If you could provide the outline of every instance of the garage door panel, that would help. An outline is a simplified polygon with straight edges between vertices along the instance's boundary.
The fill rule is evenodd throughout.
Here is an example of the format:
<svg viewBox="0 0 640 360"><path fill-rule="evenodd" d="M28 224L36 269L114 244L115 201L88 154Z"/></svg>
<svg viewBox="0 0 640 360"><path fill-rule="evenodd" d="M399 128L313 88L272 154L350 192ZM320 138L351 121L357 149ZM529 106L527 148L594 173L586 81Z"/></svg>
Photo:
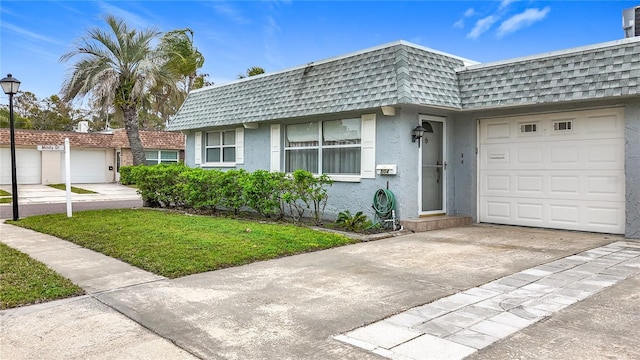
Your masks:
<svg viewBox="0 0 640 360"><path fill-rule="evenodd" d="M531 221L535 222L539 224L538 227L543 221L543 210L544 204L537 202L518 201L515 208L516 210L515 218L521 221Z"/></svg>
<svg viewBox="0 0 640 360"><path fill-rule="evenodd" d="M511 200L505 200L501 201L497 199L493 199L483 202L485 208L483 212L486 216L487 219L494 220L497 222L502 223L502 221L508 221L512 217L511 212Z"/></svg>
<svg viewBox="0 0 640 360"><path fill-rule="evenodd" d="M549 171L543 174L538 171L519 171L512 174L496 173L483 173L480 178L481 184L481 195L487 197L502 197L509 196L525 198L537 198L535 197L563 200L608 201L624 201L625 197L624 184L626 179L620 175L618 171L601 171L599 175L589 175L588 170L576 171L565 171Z"/></svg>
<svg viewBox="0 0 640 360"><path fill-rule="evenodd" d="M544 191L543 181L544 182L543 176L539 175L515 175L516 181L516 191L519 193L527 193L531 195L535 195L540 196Z"/></svg>
<svg viewBox="0 0 640 360"><path fill-rule="evenodd" d="M624 132L623 109L602 109L561 114L536 115L521 117L481 120L480 125L480 177L480 221L497 223L601 232L624 233L625 218Z"/></svg>
<svg viewBox="0 0 640 360"><path fill-rule="evenodd" d="M71 149L70 157L71 165L70 171L71 173L71 182L75 184L82 183L103 183L108 182L105 175L106 163L106 150L95 150ZM63 182L66 181L65 161L61 162L61 177Z"/></svg>
<svg viewBox="0 0 640 360"><path fill-rule="evenodd" d="M41 184L41 152L35 149L16 148L16 174L18 184ZM11 153L9 148L2 148L0 151L0 184L11 184Z"/></svg>
<svg viewBox="0 0 640 360"><path fill-rule="evenodd" d="M605 114L589 115L585 116L584 127L584 135L588 138L595 138L600 139L604 137L617 138L619 133L624 132L624 123L623 118L613 113L611 114Z"/></svg>
<svg viewBox="0 0 640 360"><path fill-rule="evenodd" d="M559 226L571 225L572 226L578 226L580 222L579 219L579 213L580 213L578 205L560 204L549 204L549 222L553 224L557 224Z"/></svg>

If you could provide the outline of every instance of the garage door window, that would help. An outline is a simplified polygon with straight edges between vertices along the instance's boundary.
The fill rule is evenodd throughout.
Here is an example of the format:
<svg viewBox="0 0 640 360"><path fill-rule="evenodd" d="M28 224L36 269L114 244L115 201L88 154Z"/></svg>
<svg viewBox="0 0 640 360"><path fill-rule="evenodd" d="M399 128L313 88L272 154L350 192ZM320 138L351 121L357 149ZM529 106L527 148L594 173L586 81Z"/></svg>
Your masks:
<svg viewBox="0 0 640 360"><path fill-rule="evenodd" d="M149 150L145 151L146 161L146 165L156 165L162 163L167 164L178 163L178 151L156 150Z"/></svg>

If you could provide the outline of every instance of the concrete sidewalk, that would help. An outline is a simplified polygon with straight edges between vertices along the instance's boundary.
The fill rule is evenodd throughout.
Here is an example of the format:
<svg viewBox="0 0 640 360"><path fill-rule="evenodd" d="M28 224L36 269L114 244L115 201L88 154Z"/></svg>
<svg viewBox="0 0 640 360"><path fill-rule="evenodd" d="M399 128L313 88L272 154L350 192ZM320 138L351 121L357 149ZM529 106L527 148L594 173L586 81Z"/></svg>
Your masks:
<svg viewBox="0 0 640 360"><path fill-rule="evenodd" d="M602 246L624 241L623 237L514 227L481 225L414 234L255 263L171 280L145 279L142 284L122 287L109 280L103 290L89 296L8 310L0 312L0 358L25 359L47 354L48 359L106 358L192 358L202 359L379 359L381 356L359 347L338 341L333 337L519 272ZM640 329L629 321L621 322L628 327L615 333L608 328L617 325L597 314L614 312L623 307L627 314L640 314L640 300L634 287L638 276L620 282L612 288L570 306L557 316L572 318L571 312L596 314L573 322L597 330L601 344L613 344L593 352L594 348L577 346L593 340L574 331L571 354L558 349L561 358L640 357ZM518 346L540 346L534 333L527 328L474 354L479 358L491 358L494 346L528 357L535 349L521 349ZM63 246L53 239L32 239L32 245L15 245L27 235L15 232L14 245L40 256ZM553 329L544 328L554 321L556 313L533 325L548 335L541 339L548 355L564 343L554 343ZM83 269L58 266L59 272L68 277ZM623 331L629 335L623 339L632 343L624 347L612 336ZM2 224L2 242L14 227ZM427 359L431 349L425 346L420 351ZM624 302L612 301L611 296L623 296ZM100 267L105 274L110 272L110 265Z"/></svg>

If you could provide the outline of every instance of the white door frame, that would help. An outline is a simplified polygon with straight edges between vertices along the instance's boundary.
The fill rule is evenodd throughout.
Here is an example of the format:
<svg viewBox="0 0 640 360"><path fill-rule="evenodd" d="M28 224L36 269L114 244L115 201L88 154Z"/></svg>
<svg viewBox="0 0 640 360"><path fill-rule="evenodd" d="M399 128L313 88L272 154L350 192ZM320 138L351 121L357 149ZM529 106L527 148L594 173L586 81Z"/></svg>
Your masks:
<svg viewBox="0 0 640 360"><path fill-rule="evenodd" d="M115 166L115 182L118 183L120 182L120 177L121 157L121 149L116 149L115 154Z"/></svg>
<svg viewBox="0 0 640 360"><path fill-rule="evenodd" d="M423 151L422 146L418 148L418 164L417 168L418 172L418 205L419 215L437 215L446 214L447 208L447 174L446 170L447 166L447 134L446 117L419 114L418 124L421 125L423 121L438 122L442 123L442 178L441 176L442 184L442 209L423 211L422 207L423 191L422 166ZM425 140L421 139L419 140L422 142Z"/></svg>

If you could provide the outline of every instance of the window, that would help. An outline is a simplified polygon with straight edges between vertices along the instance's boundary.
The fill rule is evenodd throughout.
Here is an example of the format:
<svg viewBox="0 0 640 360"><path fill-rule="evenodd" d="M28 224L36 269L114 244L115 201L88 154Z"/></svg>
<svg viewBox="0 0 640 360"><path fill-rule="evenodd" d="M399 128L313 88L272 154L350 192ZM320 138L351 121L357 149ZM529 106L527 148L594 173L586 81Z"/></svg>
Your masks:
<svg viewBox="0 0 640 360"><path fill-rule="evenodd" d="M520 127L520 132L523 133L536 133L537 131L537 123L529 123L525 124L521 124Z"/></svg>
<svg viewBox="0 0 640 360"><path fill-rule="evenodd" d="M557 121L553 123L554 127L554 131L571 131L572 129L572 121L568 120L570 121Z"/></svg>
<svg viewBox="0 0 640 360"><path fill-rule="evenodd" d="M227 130L225 131L206 132L205 147L205 163L236 163L236 130Z"/></svg>
<svg viewBox="0 0 640 360"><path fill-rule="evenodd" d="M303 169L315 174L322 173L340 175L359 175L361 171L361 119L348 119L287 125L285 129L285 172L291 172L297 169Z"/></svg>
<svg viewBox="0 0 640 360"><path fill-rule="evenodd" d="M149 165L156 165L162 163L169 164L178 162L178 151L164 150L145 150L146 164Z"/></svg>

